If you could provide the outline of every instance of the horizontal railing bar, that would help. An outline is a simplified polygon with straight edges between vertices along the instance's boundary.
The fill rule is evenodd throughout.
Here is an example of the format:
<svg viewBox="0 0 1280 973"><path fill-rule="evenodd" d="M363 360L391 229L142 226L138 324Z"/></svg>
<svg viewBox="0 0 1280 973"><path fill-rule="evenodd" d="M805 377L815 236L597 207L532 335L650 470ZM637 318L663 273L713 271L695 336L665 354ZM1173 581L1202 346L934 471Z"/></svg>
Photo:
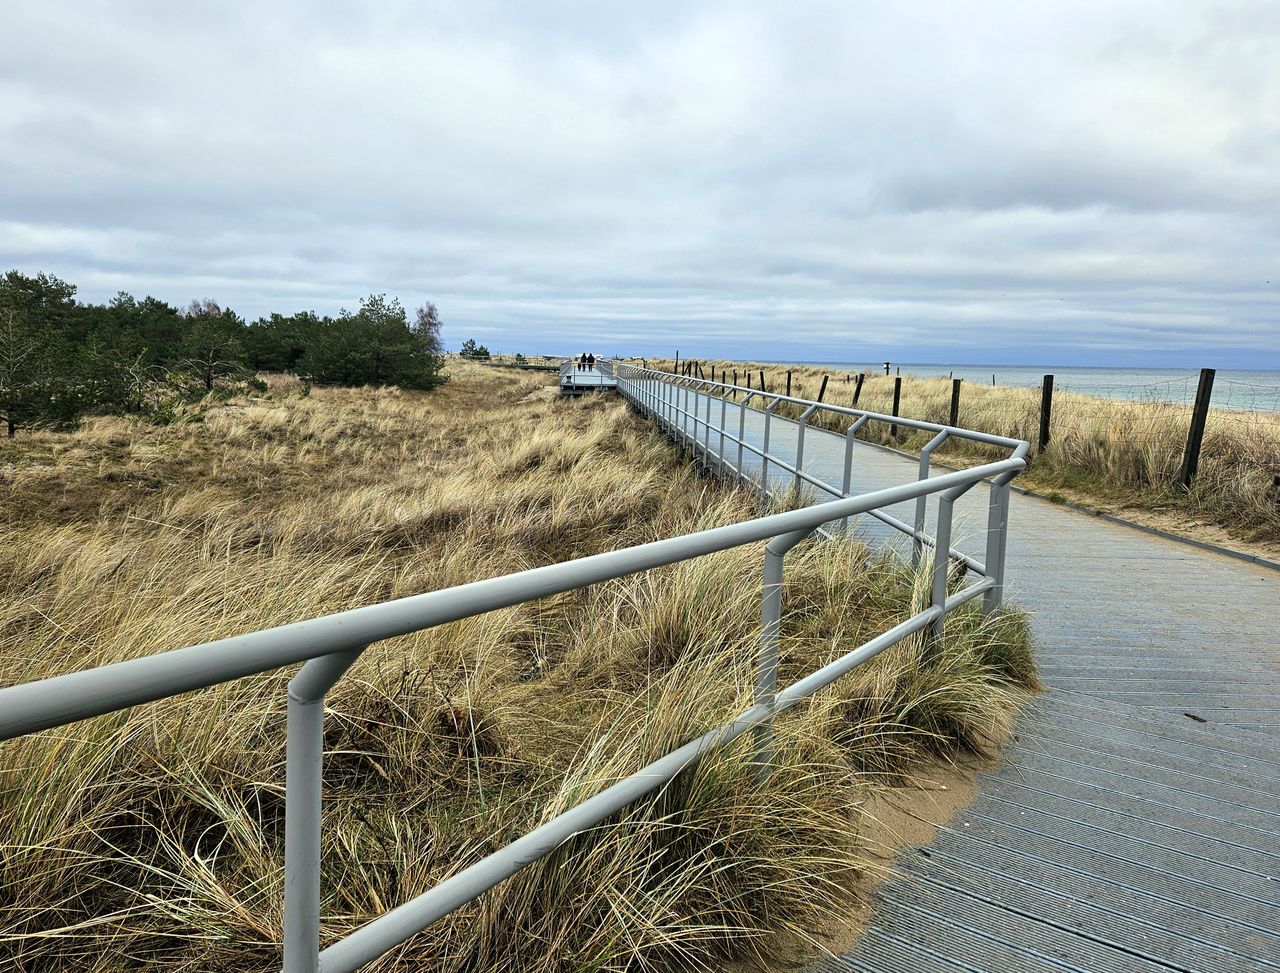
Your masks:
<svg viewBox="0 0 1280 973"><path fill-rule="evenodd" d="M792 465L771 453L765 454L761 448L746 440L740 438L726 430L724 434L727 440L743 447L757 456L779 466L786 472L799 475L809 483L836 498L843 497L841 491L802 470L798 470ZM932 535L916 529L911 525L880 510L871 510L866 513L906 535L920 540L930 547L935 546L936 542ZM986 575L985 563L953 547L949 553L952 558L964 562L969 569L980 575ZM734 464L728 463L734 470L736 475L743 475Z"/></svg>
<svg viewBox="0 0 1280 973"><path fill-rule="evenodd" d="M432 889L373 920L320 953L322 973L354 973L361 965L370 962L532 863L548 855L570 838L597 824L635 800L661 787L709 752L719 748L831 684L842 675L932 623L944 609L934 606L899 624L778 693L774 707L758 704L740 713L732 722L707 732L444 881Z"/></svg>
<svg viewBox="0 0 1280 973"><path fill-rule="evenodd" d="M1012 475L1026 466L1022 459L1013 458L919 481L687 535L350 610L318 618L0 689L0 739L7 739L346 650L578 588L803 529L999 475Z"/></svg>
<svg viewBox="0 0 1280 973"><path fill-rule="evenodd" d="M672 403L669 410L677 415L692 419L698 426L706 422L696 414L686 411L679 406ZM764 454L760 448L725 431L726 438L730 438L735 443L739 443L758 456L764 457ZM1025 442L1019 441L1010 441L1016 443L1016 447L1010 458L1024 459L1029 449L1029 445ZM959 429L955 427L937 427L942 431L948 432L949 435L960 436L971 431ZM893 419L896 417L885 417L877 414L865 413L863 417L869 419ZM771 452L768 456L769 460L785 466L785 461L775 457ZM750 410L762 416L765 414L764 410L751 408ZM1000 478L1005 482L1012 478L1012 474L1007 474ZM835 496L840 496L840 492L828 489ZM906 421L897 416L896 421L900 424ZM830 406L832 410L843 411L840 407ZM984 436L987 434L973 433L974 436ZM794 472L794 467L787 466L789 471ZM683 429L683 425L674 427L679 430ZM994 443L994 445L1006 445L1003 443ZM815 484L825 488L825 484ZM824 428L824 432L833 432ZM924 424L931 427L933 424ZM997 479L993 477L993 482Z"/></svg>
<svg viewBox="0 0 1280 973"><path fill-rule="evenodd" d="M816 403L810 400L767 391L767 396L778 401L808 406L815 405L825 411L860 417L864 416L881 422L936 432L946 430L952 435L992 445L1014 448L1025 444L1020 440L925 421L887 415L826 403ZM626 366L644 375L651 376L670 383L671 376L666 373L643 369L636 366ZM706 382L708 386L728 391L747 391L747 387L715 382Z"/></svg>

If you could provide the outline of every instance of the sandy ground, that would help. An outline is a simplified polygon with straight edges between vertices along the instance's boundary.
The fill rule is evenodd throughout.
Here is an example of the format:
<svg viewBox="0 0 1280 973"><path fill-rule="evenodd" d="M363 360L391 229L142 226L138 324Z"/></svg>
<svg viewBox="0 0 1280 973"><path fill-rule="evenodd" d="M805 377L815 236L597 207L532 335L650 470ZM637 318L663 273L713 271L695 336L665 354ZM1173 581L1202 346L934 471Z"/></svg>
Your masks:
<svg viewBox="0 0 1280 973"><path fill-rule="evenodd" d="M796 973L829 954L839 955L849 951L857 941L871 914L875 889L892 874L894 860L903 850L928 845L938 830L973 801L979 793L978 775L988 771L995 763L973 760L965 764L935 763L918 770L911 783L880 794L863 806L858 832L867 849L873 867L853 878L857 899L844 922L815 932L809 941L795 943L796 962L783 966L762 967L745 965L726 966L726 973Z"/></svg>

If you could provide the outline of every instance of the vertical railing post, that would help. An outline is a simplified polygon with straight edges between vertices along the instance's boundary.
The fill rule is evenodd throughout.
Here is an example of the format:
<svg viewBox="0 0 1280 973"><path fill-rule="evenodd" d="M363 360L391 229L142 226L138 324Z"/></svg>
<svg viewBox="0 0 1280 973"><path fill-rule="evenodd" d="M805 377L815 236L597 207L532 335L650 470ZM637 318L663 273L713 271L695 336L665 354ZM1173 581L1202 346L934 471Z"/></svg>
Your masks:
<svg viewBox="0 0 1280 973"><path fill-rule="evenodd" d="M680 396L680 387L674 378L668 384L668 434L670 438L680 445L680 434L677 426L678 410L678 404ZM680 449L681 455L683 455L683 448L681 444Z"/></svg>
<svg viewBox="0 0 1280 973"><path fill-rule="evenodd" d="M1000 608L1003 600L1003 587L1008 524L1010 488L1007 477L1000 477L990 486L986 550L985 559L986 576L994 585L983 594L983 609L986 614L992 614Z"/></svg>
<svg viewBox="0 0 1280 973"><path fill-rule="evenodd" d="M927 515L927 495L922 495L916 499L914 525L916 536L913 537L913 556L912 561L913 569L919 568L923 555L924 544L919 535L923 534ZM948 430L941 430L921 451L919 462L918 481L924 481L929 477L931 461L931 453L949 437Z"/></svg>
<svg viewBox="0 0 1280 973"><path fill-rule="evenodd" d="M846 434L842 487L842 497L847 498L851 495L853 462L853 455L857 433L869 420L869 416L862 416L855 420L850 426ZM846 517L843 520L843 530L846 535L850 532L850 518Z"/></svg>
<svg viewBox="0 0 1280 973"><path fill-rule="evenodd" d="M680 397L680 387L675 379L668 383L668 436L679 445L681 455L683 455L683 447L681 443L680 434L677 424L678 414L678 404Z"/></svg>
<svg viewBox="0 0 1280 973"><path fill-rule="evenodd" d="M283 973L317 973L319 968L320 881L324 695L359 657L359 649L318 658L306 663L289 683L287 709Z"/></svg>
<svg viewBox="0 0 1280 973"><path fill-rule="evenodd" d="M699 425L701 424L700 409L699 409L702 384L698 382L691 387L691 403L690 407L692 415L691 446L694 463L698 462L699 450Z"/></svg>
<svg viewBox="0 0 1280 973"><path fill-rule="evenodd" d="M681 448L682 454L688 446L689 440L689 386L685 382L682 386L682 404L680 409L681 433Z"/></svg>
<svg viewBox="0 0 1280 973"><path fill-rule="evenodd" d="M738 442L737 453L737 469L739 482L745 485L747 481L744 465L745 433L745 417L749 402L754 393L748 391L742 401L737 404L739 411Z"/></svg>
<svg viewBox="0 0 1280 973"><path fill-rule="evenodd" d="M761 489L765 502L768 503L771 498L768 488L769 474L769 446L771 426L771 420L774 410L781 400L775 397L766 407L764 411L765 416L761 452L762 466Z"/></svg>
<svg viewBox="0 0 1280 973"><path fill-rule="evenodd" d="M761 617L761 636L756 666L755 703L765 705L772 711L776 703L776 691L782 596L784 555L813 532L807 529L775 537L768 542L765 549ZM768 721L754 730L756 754L761 780L769 775L773 761L773 719L771 714Z"/></svg>
<svg viewBox="0 0 1280 973"><path fill-rule="evenodd" d="M699 383L694 386L694 420L694 461L698 460L698 427L700 423L703 427L704 433L707 428L707 422L704 422L700 414L701 397L703 397L703 384ZM707 449L703 448L703 461L707 460Z"/></svg>
<svg viewBox="0 0 1280 973"><path fill-rule="evenodd" d="M930 603L931 607L945 609L950 565L950 545L954 500L947 491L939 496ZM925 661L932 661L936 656L938 644L944 634L945 614L940 613L931 625Z"/></svg>
<svg viewBox="0 0 1280 973"><path fill-rule="evenodd" d="M710 385L702 393L705 398L704 448L704 467L709 472L712 466L710 450L712 398Z"/></svg>
<svg viewBox="0 0 1280 973"><path fill-rule="evenodd" d="M721 389L721 399L719 438L719 447L717 471L719 476L723 478L725 474L725 466L726 460L725 455L726 437L727 405L728 394L726 389Z"/></svg>
<svg viewBox="0 0 1280 973"><path fill-rule="evenodd" d="M687 389L685 405L686 417L686 430L690 461L696 464L698 455L697 429L698 425L697 404L697 395L694 383L691 379L687 384ZM688 364L691 374L693 364L691 360Z"/></svg>
<svg viewBox="0 0 1280 973"><path fill-rule="evenodd" d="M814 405L805 410L799 418L797 432L797 443L795 461L794 490L798 497L802 487L802 480L801 471L803 467L803 460L805 440L805 434L809 418L818 407Z"/></svg>
<svg viewBox="0 0 1280 973"><path fill-rule="evenodd" d="M701 383L695 383L691 388L690 404L691 418L691 448L693 460L697 462L699 454L699 426L701 421L699 411L699 403Z"/></svg>
<svg viewBox="0 0 1280 973"><path fill-rule="evenodd" d="M689 405L690 417L690 438L691 460L697 465L699 453L699 425L700 421L699 412L699 384L691 384Z"/></svg>
<svg viewBox="0 0 1280 973"><path fill-rule="evenodd" d="M756 668L755 703L763 703L772 709L776 698L777 659L780 629L781 602L784 555L773 551L771 541L765 551L761 623L761 638ZM773 757L773 721L771 716L769 722L758 726L755 731L756 758L762 778L770 773Z"/></svg>

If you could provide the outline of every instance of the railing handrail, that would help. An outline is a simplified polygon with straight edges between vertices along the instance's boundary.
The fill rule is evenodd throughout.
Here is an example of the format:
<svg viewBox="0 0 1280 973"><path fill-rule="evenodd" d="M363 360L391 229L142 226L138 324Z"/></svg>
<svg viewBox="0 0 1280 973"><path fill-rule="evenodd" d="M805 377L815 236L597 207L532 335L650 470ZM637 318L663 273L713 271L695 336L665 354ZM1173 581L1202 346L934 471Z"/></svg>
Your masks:
<svg viewBox="0 0 1280 973"><path fill-rule="evenodd" d="M934 432L947 431L955 437L1008 448L1025 457L1030 445L1025 441L969 429L900 416L879 413L788 395L781 393L689 376L674 375L669 372L622 363L618 369L637 372L639 377L648 377L676 385L696 385L704 388L746 393L779 403L785 402L858 418L865 417L871 420Z"/></svg>
<svg viewBox="0 0 1280 973"><path fill-rule="evenodd" d="M1011 449L1010 458L1025 460L1030 448L1027 442L919 420L912 420L737 386L693 376L682 376L658 370L629 366L618 376L618 391L639 410L653 417L682 447L689 446L696 457L700 452L706 465L720 474L730 470L737 479L773 500L769 475L772 466L792 476L797 491L805 482L838 500L851 496L854 449L859 431L870 421L912 425L935 433L919 454L918 480L929 478L932 452L950 438L966 438ZM809 417L822 408L854 418L845 431L843 484L838 488L804 469L802 461ZM770 451L770 428L777 406L784 401L806 406L798 420L794 463ZM913 525L880 510L868 511L869 515L913 539L913 566L919 567L926 548L937 547L936 538L925 532L926 497L917 497ZM991 543L1004 532L989 532L986 562L950 547L949 556L981 575L997 579L997 590L987 597L990 604L998 602L1004 557ZM1009 472L992 479L992 518L1000 506L1007 516L1007 485L1016 473ZM759 446L745 438L745 418L749 411L763 418L763 434ZM747 393L733 405L738 411L738 436L725 428L730 391ZM760 479L748 476L743 462L747 453L760 457ZM737 445L737 463L731 463L725 452L725 444ZM720 402L720 423L712 426L712 402ZM748 405L757 395L766 403L761 410ZM719 397L708 393L713 387L725 391ZM712 435L719 439L719 450L712 450ZM688 409L693 394L693 412ZM698 397L706 404L702 410Z"/></svg>
<svg viewBox="0 0 1280 973"><path fill-rule="evenodd" d="M1025 468L1021 460L1008 459L918 482L909 483L814 507L784 512L729 525L363 607L223 639L12 686L0 688L0 741L313 659L360 648L376 642L646 570L714 553L894 504Z"/></svg>
<svg viewBox="0 0 1280 973"><path fill-rule="evenodd" d="M0 689L0 741L305 661L288 688L285 847L284 973L348 973L369 962L643 795L652 792L706 754L753 730L762 773L771 763L773 718L904 638L928 628L932 639L940 638L947 613L982 594L988 612L1000 604L1008 480L1026 466L1016 447L1015 456L929 479L924 461L917 481L724 526L210 642ZM767 541L755 704L725 725L712 729L321 950L319 946L321 822L324 696L370 644L639 572L759 542ZM992 481L986 578L953 594L948 591L949 558L934 558L929 606L781 691L776 685L784 554L824 524L939 494L936 548L949 552L952 509L957 498L989 476ZM640 408L643 400L630 377L619 375L619 388Z"/></svg>

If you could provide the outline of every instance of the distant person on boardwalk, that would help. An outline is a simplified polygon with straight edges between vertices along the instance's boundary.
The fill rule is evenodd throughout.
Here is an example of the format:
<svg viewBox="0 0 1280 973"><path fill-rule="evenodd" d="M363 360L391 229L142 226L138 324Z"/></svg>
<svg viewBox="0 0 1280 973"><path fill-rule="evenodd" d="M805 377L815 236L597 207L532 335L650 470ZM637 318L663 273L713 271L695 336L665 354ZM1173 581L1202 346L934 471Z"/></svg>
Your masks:
<svg viewBox="0 0 1280 973"><path fill-rule="evenodd" d="M582 371L586 369L587 365L587 353L583 352L580 357L578 364L578 370Z"/></svg>
<svg viewBox="0 0 1280 973"><path fill-rule="evenodd" d="M587 357L587 366L588 370L593 370L595 366L595 358L594 354L589 354Z"/></svg>

